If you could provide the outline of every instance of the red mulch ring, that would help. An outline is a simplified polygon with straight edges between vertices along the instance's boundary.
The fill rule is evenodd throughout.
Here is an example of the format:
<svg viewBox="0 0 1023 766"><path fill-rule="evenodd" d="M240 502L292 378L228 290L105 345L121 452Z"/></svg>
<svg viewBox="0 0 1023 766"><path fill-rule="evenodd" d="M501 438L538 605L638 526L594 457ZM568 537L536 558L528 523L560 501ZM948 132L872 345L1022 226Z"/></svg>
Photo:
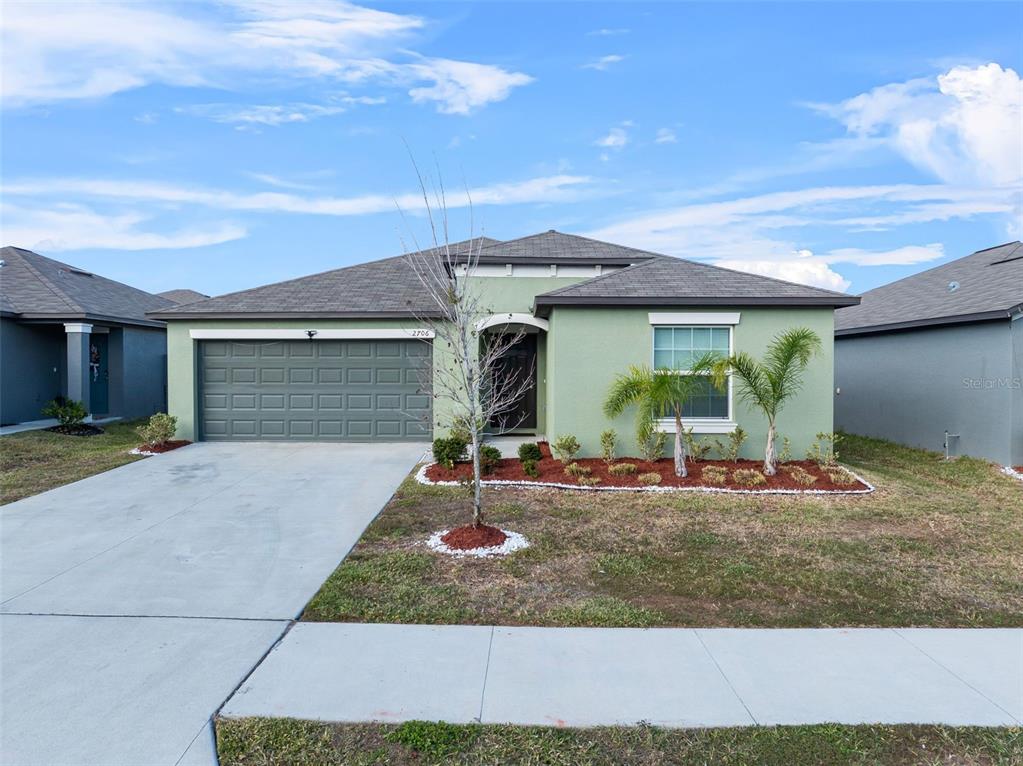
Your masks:
<svg viewBox="0 0 1023 766"><path fill-rule="evenodd" d="M163 453L171 451L178 448L186 446L193 443L187 440L171 440L162 444L150 445L142 445L140 449L147 452L156 453Z"/></svg>
<svg viewBox="0 0 1023 766"><path fill-rule="evenodd" d="M496 527L485 525L475 526L467 525L452 529L441 537L441 541L451 549L462 550L470 550L480 548L496 547L502 545L507 538L506 534Z"/></svg>
<svg viewBox="0 0 1023 766"><path fill-rule="evenodd" d="M766 483L751 487L736 484L731 476L735 469L762 470L762 461L740 460L734 463L728 461L710 460L687 462L688 477L677 477L674 472L674 461L668 458L649 463L640 459L624 458L616 463L634 463L637 471L632 475L616 476L609 473L607 465L600 458L580 458L576 462L591 469L590 476L600 478L599 487L645 487L637 478L639 474L657 472L662 478L659 487L697 487L763 490L775 489L848 491L869 489L862 482L855 480L849 484L839 484L832 481L825 472L812 461L793 461L780 465L776 476L766 478ZM565 473L563 464L550 456L546 443L540 443L544 456L537 464L540 476L532 477L525 475L518 458L502 458L493 472L485 476L484 480L518 481L563 484L578 484L577 479ZM432 481L464 481L472 478L472 464L468 463L457 463L452 470L435 463L427 468L426 477ZM728 475L724 484L714 484L702 479L704 469L716 465L727 470ZM815 477L816 481L807 487L797 483L786 469L797 466Z"/></svg>

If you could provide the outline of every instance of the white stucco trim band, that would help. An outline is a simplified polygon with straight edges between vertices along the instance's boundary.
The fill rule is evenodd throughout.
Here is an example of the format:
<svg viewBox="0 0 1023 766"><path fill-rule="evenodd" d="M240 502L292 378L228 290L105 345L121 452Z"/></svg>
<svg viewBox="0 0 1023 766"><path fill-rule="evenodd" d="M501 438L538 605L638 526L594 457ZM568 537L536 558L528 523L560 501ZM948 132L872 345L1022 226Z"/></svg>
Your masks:
<svg viewBox="0 0 1023 766"><path fill-rule="evenodd" d="M733 326L739 324L741 316L740 312L652 312L648 314L649 324L654 325L708 326Z"/></svg>
<svg viewBox="0 0 1023 766"><path fill-rule="evenodd" d="M86 323L64 323L65 333L76 333L91 334L94 325Z"/></svg>
<svg viewBox="0 0 1023 766"><path fill-rule="evenodd" d="M550 329L548 320L539 318L529 313L510 312L508 313L495 314L477 323L477 331L480 332L491 327L512 324L521 324L536 327L546 332Z"/></svg>
<svg viewBox="0 0 1023 766"><path fill-rule="evenodd" d="M350 340L391 339L431 339L435 337L435 331L427 328L406 328L396 329L392 328L326 329L311 328L305 329L250 329L189 329L190 339L197 340ZM311 339L309 332L314 332Z"/></svg>
<svg viewBox="0 0 1023 766"><path fill-rule="evenodd" d="M683 418L683 428L692 428L694 434L729 434L739 425L734 421L722 420L703 420L691 418ZM656 421L656 426L658 430L671 434L675 434L675 423L674 418L663 418Z"/></svg>

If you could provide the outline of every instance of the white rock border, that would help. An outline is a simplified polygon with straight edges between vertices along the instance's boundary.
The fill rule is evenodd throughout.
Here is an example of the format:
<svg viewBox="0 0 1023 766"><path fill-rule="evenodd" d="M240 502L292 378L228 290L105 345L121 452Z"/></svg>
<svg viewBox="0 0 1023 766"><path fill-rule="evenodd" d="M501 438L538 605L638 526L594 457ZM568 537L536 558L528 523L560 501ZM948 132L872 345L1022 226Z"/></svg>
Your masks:
<svg viewBox="0 0 1023 766"><path fill-rule="evenodd" d="M1023 473L1016 471L1013 467L1009 466L1004 466L1001 470L1002 473L1023 482Z"/></svg>
<svg viewBox="0 0 1023 766"><path fill-rule="evenodd" d="M452 556L459 557L487 558L507 555L516 551L529 547L529 542L522 534L506 530L501 530L506 536L505 541L499 546L482 547L473 549L454 549L443 543L441 538L448 533L450 529L445 529L432 534L426 543L429 548L437 552Z"/></svg>
<svg viewBox="0 0 1023 766"><path fill-rule="evenodd" d="M129 454L136 455L146 456L147 457L152 456L156 456L164 453L160 453L143 450L141 447L135 447L129 451Z"/></svg>
<svg viewBox="0 0 1023 766"><path fill-rule="evenodd" d="M666 486L623 487L615 486L586 486L573 484L483 479L482 486L497 487L505 487L547 488L595 492L696 492L713 494L766 495L859 495L873 493L876 489L871 483L847 468L842 468L864 485L867 489L838 489L834 490L808 489L803 490L791 489L737 489L721 487L689 486L684 487ZM418 483L429 486L462 486L458 481L433 481L426 476L427 471L435 462L423 463L415 477Z"/></svg>

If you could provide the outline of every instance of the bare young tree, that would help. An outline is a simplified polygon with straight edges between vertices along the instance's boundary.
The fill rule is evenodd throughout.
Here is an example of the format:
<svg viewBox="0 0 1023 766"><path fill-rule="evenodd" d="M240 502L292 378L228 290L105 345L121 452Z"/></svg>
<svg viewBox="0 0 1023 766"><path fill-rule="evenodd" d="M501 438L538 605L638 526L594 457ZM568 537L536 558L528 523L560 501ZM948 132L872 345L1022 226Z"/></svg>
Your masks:
<svg viewBox="0 0 1023 766"><path fill-rule="evenodd" d="M494 421L503 422L506 431L514 428L521 421L510 416L533 385L533 369L517 374L509 374L502 364L506 354L525 337L521 326L497 325L484 334L484 324L494 316L472 277L476 272L484 242L474 231L471 197L468 201L469 239L453 243L449 234L449 220L443 184L439 183L431 192L417 167L429 236L428 246L423 247L406 219L408 239L403 242L404 258L417 277L426 297L424 305L410 305L412 313L420 324L433 331L434 363L420 368L420 385L431 392L434 402L444 401L448 403L450 421L443 426L464 428L470 436L473 469L472 492L472 525L478 527L484 523L481 483L480 449L485 429Z"/></svg>

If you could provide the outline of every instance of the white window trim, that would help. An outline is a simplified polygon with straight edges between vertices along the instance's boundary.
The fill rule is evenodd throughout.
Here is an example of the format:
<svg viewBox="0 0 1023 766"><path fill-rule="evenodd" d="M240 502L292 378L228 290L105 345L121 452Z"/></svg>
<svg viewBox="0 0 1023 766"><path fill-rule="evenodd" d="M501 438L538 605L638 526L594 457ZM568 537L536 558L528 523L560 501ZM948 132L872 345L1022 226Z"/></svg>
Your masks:
<svg viewBox="0 0 1023 766"><path fill-rule="evenodd" d="M741 316L740 312L652 312L647 315L650 325L689 326L734 326L740 323Z"/></svg>
<svg viewBox="0 0 1023 766"><path fill-rule="evenodd" d="M192 340L310 340L309 332L314 332L312 340L329 340L348 339L352 340L373 339L431 339L435 337L435 331L427 328L406 328L396 329L392 328L326 329L247 329L193 329L189 331Z"/></svg>
<svg viewBox="0 0 1023 766"><path fill-rule="evenodd" d="M733 378L729 373L727 381L728 414L726 418L683 418L683 427L693 429L693 433L700 434L725 434L734 430L738 425L734 418ZM668 433L675 434L675 417L659 418L655 425L658 430ZM728 354L732 355L734 351L734 325L728 325L729 334L728 339ZM673 325L672 327L679 326L690 327L694 329L717 327L721 328L721 324L685 325ZM651 333L651 366L653 369L654 349L654 333ZM696 314L673 314L670 316L699 316ZM738 313L727 315L714 315L717 316L734 316L738 322ZM678 371L682 374L692 374L687 371Z"/></svg>

